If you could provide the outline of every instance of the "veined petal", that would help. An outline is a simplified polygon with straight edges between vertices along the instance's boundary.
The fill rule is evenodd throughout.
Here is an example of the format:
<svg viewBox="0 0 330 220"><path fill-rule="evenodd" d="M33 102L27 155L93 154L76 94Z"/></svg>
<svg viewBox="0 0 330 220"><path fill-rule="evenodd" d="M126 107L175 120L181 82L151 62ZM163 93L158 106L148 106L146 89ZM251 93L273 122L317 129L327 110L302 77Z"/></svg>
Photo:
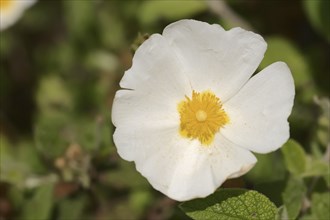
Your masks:
<svg viewBox="0 0 330 220"><path fill-rule="evenodd" d="M182 20L171 24L165 28L163 35L167 40L175 52L182 65L184 66L185 72L189 78L193 89L200 92L211 88L219 98L224 102L237 93L242 86L247 82L258 66L262 59L267 46L265 42L261 36L252 32L246 31L240 28L236 28L226 31L220 26L216 24L211 25L207 23L193 20Z"/></svg>
<svg viewBox="0 0 330 220"><path fill-rule="evenodd" d="M245 148L258 153L265 153L273 151L277 149L283 145L289 137L289 125L287 121L292 109L295 94L293 78L289 69L285 63L281 62L277 62L269 66L256 75L251 78L248 82L236 95L223 105L224 108L230 119L230 123L225 126L221 131L224 136L233 142Z"/></svg>

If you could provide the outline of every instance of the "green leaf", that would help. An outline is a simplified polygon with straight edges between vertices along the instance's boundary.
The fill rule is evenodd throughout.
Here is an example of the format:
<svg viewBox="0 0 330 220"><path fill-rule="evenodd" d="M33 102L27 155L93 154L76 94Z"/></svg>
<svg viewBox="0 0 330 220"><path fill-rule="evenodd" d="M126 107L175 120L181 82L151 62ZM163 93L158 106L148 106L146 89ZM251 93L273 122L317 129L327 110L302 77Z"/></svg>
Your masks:
<svg viewBox="0 0 330 220"><path fill-rule="evenodd" d="M65 199L60 201L59 206L59 215L58 220L66 220L83 219L81 218L83 215L83 210L85 207L87 203L88 199L86 196L82 195L81 196L77 196L79 197Z"/></svg>
<svg viewBox="0 0 330 220"><path fill-rule="evenodd" d="M191 0L187 2L183 1L163 0L161 1L144 1L140 8L138 17L141 23L145 25L151 24L161 18L165 18L170 20L174 20L183 18L191 16L200 12L204 11L207 7L204 1L196 0Z"/></svg>
<svg viewBox="0 0 330 220"><path fill-rule="evenodd" d="M326 39L330 42L330 17L328 13L330 13L328 11L330 7L330 3L329 1L319 0L310 1L312 0L308 1L303 1L304 5L304 8L308 16L309 20L312 25L319 33L323 34Z"/></svg>
<svg viewBox="0 0 330 220"><path fill-rule="evenodd" d="M64 110L69 111L73 108L72 97L66 85L64 80L57 76L58 75L52 74L54 75L49 75L41 79L40 85L38 89L37 96L36 98L39 110L42 114L49 114L47 115L58 113Z"/></svg>
<svg viewBox="0 0 330 220"><path fill-rule="evenodd" d="M22 219L29 220L43 220L50 219L50 216L53 205L53 193L54 185L52 184L47 184L37 188L32 198L27 200L23 206Z"/></svg>
<svg viewBox="0 0 330 220"><path fill-rule="evenodd" d="M250 191L243 189L221 189L210 196L203 199L197 199L183 203L179 207L190 217L197 220L209 220L222 219L226 220L243 219L260 219L265 220L270 219L274 219L276 215L277 209L275 205L266 197L264 195L252 190Z"/></svg>
<svg viewBox="0 0 330 220"><path fill-rule="evenodd" d="M15 210L19 210L22 206L24 201L24 194L22 190L18 188L14 185L11 185L8 191L8 197Z"/></svg>
<svg viewBox="0 0 330 220"><path fill-rule="evenodd" d="M45 165L40 157L36 148L33 142L29 142L28 140L25 140L20 143L16 145L18 145L15 150L16 159L25 164L27 164L25 166L29 167L30 170L32 175L43 174L49 173L49 171L45 166Z"/></svg>
<svg viewBox="0 0 330 220"><path fill-rule="evenodd" d="M35 126L34 135L36 147L40 154L49 159L54 159L62 155L67 147L71 143L70 135L67 135L73 133L70 123L72 123L72 119L68 115L64 114L54 114L52 115L43 115L40 117L38 119Z"/></svg>
<svg viewBox="0 0 330 220"><path fill-rule="evenodd" d="M105 179L107 184L109 184L114 188L126 188L135 189L149 187L149 185L146 180L146 179L137 173L134 164L128 162L123 160L120 160L118 168L110 171L112 172L107 172L103 174L103 178Z"/></svg>
<svg viewBox="0 0 330 220"><path fill-rule="evenodd" d="M314 99L315 104L319 107L320 111L320 114L318 118L318 124L317 128L313 128L316 130L315 135L316 135L315 140L316 143L321 147L326 149L328 145L330 139L330 135L329 131L330 127L330 99L327 97L319 97L315 96Z"/></svg>
<svg viewBox="0 0 330 220"><path fill-rule="evenodd" d="M316 159L308 157L307 159L307 163L306 170L302 175L302 177L320 176L324 176L330 172L330 166L327 161L326 161L322 159Z"/></svg>
<svg viewBox="0 0 330 220"><path fill-rule="evenodd" d="M278 212L276 218L276 220L285 220L289 219L287 209L283 204L282 207L281 205L278 209Z"/></svg>
<svg viewBox="0 0 330 220"><path fill-rule="evenodd" d="M13 147L6 138L5 136L0 135L0 181L1 181L13 184L17 186L18 187L24 187L24 183L27 176L31 173L31 168L30 170L29 164L26 164L25 161L18 160L16 153L13 149Z"/></svg>
<svg viewBox="0 0 330 220"><path fill-rule="evenodd" d="M297 142L292 139L290 139L281 149L282 152L284 156L285 163L287 168L292 174L299 175L303 173L306 169L306 155L304 150L298 142Z"/></svg>
<svg viewBox="0 0 330 220"><path fill-rule="evenodd" d="M321 220L326 219L330 219L330 192L325 192L327 193L314 193L312 196L312 206L311 208L313 216L316 216L318 220L319 219Z"/></svg>
<svg viewBox="0 0 330 220"><path fill-rule="evenodd" d="M139 190L134 190L131 194L129 200L129 204L135 216L142 216L148 206L150 206L152 199L152 195L150 191L148 190L143 190L137 189Z"/></svg>
<svg viewBox="0 0 330 220"><path fill-rule="evenodd" d="M328 188L330 188L330 172L327 173L327 174L322 177L324 178Z"/></svg>
<svg viewBox="0 0 330 220"><path fill-rule="evenodd" d="M246 176L247 177L249 181L253 182L255 184L268 182L284 180L285 176L286 170L283 159L283 157L279 151L275 152L274 152L267 154L254 154L257 158L258 162L253 168ZM273 175L268 175L271 173Z"/></svg>
<svg viewBox="0 0 330 220"><path fill-rule="evenodd" d="M271 198L272 202L278 207L282 205L283 203L282 195L281 195L284 190L286 186L287 181L285 180L276 180L278 181L266 182L255 184L254 185L254 190L255 190L263 194L269 198Z"/></svg>
<svg viewBox="0 0 330 220"><path fill-rule="evenodd" d="M288 214L289 219L295 219L298 215L301 209L303 199L307 190L302 179L301 178L297 178L291 177L288 181L287 185L282 195L284 204L286 210L287 216Z"/></svg>

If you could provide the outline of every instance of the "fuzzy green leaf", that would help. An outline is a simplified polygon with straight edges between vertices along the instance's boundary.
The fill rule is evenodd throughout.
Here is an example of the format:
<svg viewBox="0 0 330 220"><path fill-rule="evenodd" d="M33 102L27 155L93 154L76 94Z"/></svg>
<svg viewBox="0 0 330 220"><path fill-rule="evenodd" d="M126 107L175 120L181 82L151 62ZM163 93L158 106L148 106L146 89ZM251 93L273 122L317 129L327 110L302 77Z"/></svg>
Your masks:
<svg viewBox="0 0 330 220"><path fill-rule="evenodd" d="M324 193L314 193L312 196L312 205L311 210L312 208L312 214L318 218L316 219L330 219L330 193L328 192Z"/></svg>
<svg viewBox="0 0 330 220"><path fill-rule="evenodd" d="M285 220L289 219L287 209L285 206L286 205L283 205L278 208L278 212L276 218L276 220L282 220L286 219Z"/></svg>
<svg viewBox="0 0 330 220"><path fill-rule="evenodd" d="M303 199L307 190L302 179L300 178L292 178L294 177L290 178L284 191L282 195L285 208L289 219L295 219L298 215L300 211L302 204Z"/></svg>
<svg viewBox="0 0 330 220"><path fill-rule="evenodd" d="M59 203L59 215L58 220L80 219L82 219L83 211L88 201L86 196L82 195L75 198L66 198Z"/></svg>
<svg viewBox="0 0 330 220"><path fill-rule="evenodd" d="M302 175L302 177L320 176L324 176L328 174L330 171L330 166L327 161L319 159L309 158L307 158L307 163L306 170Z"/></svg>
<svg viewBox="0 0 330 220"><path fill-rule="evenodd" d="M263 219L261 220L273 219L275 218L277 210L276 206L265 196L255 191L250 191L242 189L222 189L209 196L203 199L198 199L186 202L180 205L180 208L190 217L197 220L212 220L216 219L220 220L224 219L229 220L243 219L250 220Z"/></svg>
<svg viewBox="0 0 330 220"><path fill-rule="evenodd" d="M300 145L300 144L292 139L290 139L281 149L282 152L284 156L285 163L287 167L287 168L292 174L299 175L303 173L306 169L306 155L304 150Z"/></svg>
<svg viewBox="0 0 330 220"><path fill-rule="evenodd" d="M54 184L47 184L37 188L32 198L25 202L22 214L22 219L31 220L41 220L50 219L50 216L53 205L54 204L53 199L53 194Z"/></svg>
<svg viewBox="0 0 330 220"><path fill-rule="evenodd" d="M36 96L38 107L41 114L49 115L58 114L64 111L69 112L73 107L73 103L71 94L67 87L64 80L54 74L55 75L49 75L41 79L40 84Z"/></svg>
<svg viewBox="0 0 330 220"><path fill-rule="evenodd" d="M27 161L18 160L16 154L17 156L17 152L14 151L12 146L6 138L5 136L0 135L0 181L10 183L15 185L18 187L22 187L24 186L24 182L26 178L30 173L31 175L31 170L29 166L30 165L25 162Z"/></svg>

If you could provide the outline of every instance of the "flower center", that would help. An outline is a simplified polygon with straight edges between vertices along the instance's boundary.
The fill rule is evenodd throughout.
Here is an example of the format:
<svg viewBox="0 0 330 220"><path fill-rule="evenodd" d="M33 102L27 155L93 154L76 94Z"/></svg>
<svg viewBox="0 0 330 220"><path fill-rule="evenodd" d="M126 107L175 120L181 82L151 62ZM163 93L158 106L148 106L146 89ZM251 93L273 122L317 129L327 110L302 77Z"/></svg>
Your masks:
<svg viewBox="0 0 330 220"><path fill-rule="evenodd" d="M0 0L0 9L1 11L4 10L8 9L12 4L13 2L13 0Z"/></svg>
<svg viewBox="0 0 330 220"><path fill-rule="evenodd" d="M182 101L178 105L178 111L180 115L180 134L184 137L194 139L198 139L202 145L209 145L213 142L215 134L219 131L219 129L229 122L229 118L226 113L222 108L222 104L219 98L210 91L206 91L199 93L193 90L191 98L187 97Z"/></svg>
<svg viewBox="0 0 330 220"><path fill-rule="evenodd" d="M206 120L207 118L207 113L206 112L202 110L198 110L196 113L196 119L200 122L202 122Z"/></svg>

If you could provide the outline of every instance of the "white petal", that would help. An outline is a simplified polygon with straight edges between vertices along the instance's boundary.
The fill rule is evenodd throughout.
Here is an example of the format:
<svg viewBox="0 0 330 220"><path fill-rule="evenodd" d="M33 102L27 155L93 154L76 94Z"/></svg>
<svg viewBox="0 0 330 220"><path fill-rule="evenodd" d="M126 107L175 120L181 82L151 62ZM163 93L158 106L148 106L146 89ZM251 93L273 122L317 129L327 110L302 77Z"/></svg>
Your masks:
<svg viewBox="0 0 330 220"><path fill-rule="evenodd" d="M159 153L163 149L169 148L168 143L171 143L175 134L178 132L178 128L176 124L175 125L171 119L171 122L163 123L159 122L152 125L148 125L144 127L138 126L138 124L134 124L127 126L121 126L116 128L114 135L114 141L116 145L119 155L123 158L129 161L140 160L145 160L154 154Z"/></svg>
<svg viewBox="0 0 330 220"><path fill-rule="evenodd" d="M164 37L158 34L154 34L148 38L138 49L134 55L132 67L126 71L120 83L121 88L133 89L135 90L139 89L148 90L146 89L154 90L165 89L168 87L172 87L172 89L181 90L186 88L190 88L189 82L183 72L183 68L179 62L175 54Z"/></svg>
<svg viewBox="0 0 330 220"><path fill-rule="evenodd" d="M251 169L257 161L254 155L249 151L239 147L229 141L221 135L217 135L213 145L208 147L202 146L196 141L190 146L186 147L178 162L172 162L175 166L173 169L175 173L172 178L168 191L162 192L175 200L182 201L190 200L196 198L203 198L213 193L223 182L229 178L237 177L243 175Z"/></svg>
<svg viewBox="0 0 330 220"><path fill-rule="evenodd" d="M112 122L117 128L122 127L127 127L132 125L136 125L142 129L147 126L151 126L154 127L156 123L160 123L160 126L165 125L170 121L174 121L177 126L180 122L179 115L177 110L177 106L180 101L184 98L184 92L180 93L174 94L175 90L171 90L171 86L167 86L167 91L163 91L160 87L162 86L159 85L160 90L156 90L157 86L156 84L156 88L149 91L139 90L120 90L116 93L113 104L112 111ZM168 92L169 96L166 92Z"/></svg>
<svg viewBox="0 0 330 220"><path fill-rule="evenodd" d="M184 201L207 196L214 192L226 179L242 175L248 171L256 162L254 155L247 150L236 146L218 134L213 145L208 147L202 146L198 141L182 138L178 133L178 128L166 128L163 130L156 129L156 131L149 130L146 136L145 130L129 134L126 129L120 136L115 134L115 138L121 154L122 144L126 145L125 155L130 154L135 161L137 170L146 177L153 187L173 199L180 201ZM135 152L128 152L131 150Z"/></svg>
<svg viewBox="0 0 330 220"><path fill-rule="evenodd" d="M210 89L218 95L220 99L224 102L232 96L246 83L258 66L262 59L267 46L265 42L261 36L252 32L246 31L240 28L236 28L226 31L220 26L216 24L213 25L203 22L191 20L182 20L169 25L165 28L163 35L169 42L171 46L175 51L178 58L184 67L185 71L191 82L193 89L197 91L202 91Z"/></svg>
<svg viewBox="0 0 330 220"><path fill-rule="evenodd" d="M161 97L163 95L156 91L145 94L143 92L128 90L119 90L116 94L112 111L112 120L116 128L114 135L114 139L119 155L125 159L131 161L141 156L140 155L148 156L143 153L150 150L148 149L156 150L153 147L154 143L161 141L162 144L170 142L168 140L163 142L161 138L172 138L173 134L178 132L179 120L180 120L176 110L177 106L176 105L177 101L174 97L171 102L171 98L166 99Z"/></svg>
<svg viewBox="0 0 330 220"><path fill-rule="evenodd" d="M162 70L157 71L152 67L146 67L145 73L154 72L152 76L148 77L142 85L138 84L129 84L132 86L134 85L135 90L120 90L116 93L113 104L112 113L112 120L116 128L114 136L114 141L117 147L119 154L124 158L128 160L134 160L134 155L145 149L139 149L145 144L137 145L138 139L142 138L141 141L145 141L145 137L149 138L151 132L156 136L158 131L162 135L166 129L174 129L177 134L180 121L177 109L179 103L184 99L185 95L191 93L189 85L184 79L179 79L183 75L177 74L175 62L171 62L168 62L165 74ZM131 80L129 74L138 73L134 65L129 72L126 72L128 82ZM145 147L149 148L148 141Z"/></svg>
<svg viewBox="0 0 330 220"><path fill-rule="evenodd" d="M227 138L236 144L258 153L265 153L276 150L284 144L289 137L289 125L287 121L292 109L295 94L293 78L289 69L285 63L281 62L277 62L269 66L256 75L251 78L248 82L236 95L223 105L224 109L229 116L230 120L229 124L222 128L220 132Z"/></svg>

